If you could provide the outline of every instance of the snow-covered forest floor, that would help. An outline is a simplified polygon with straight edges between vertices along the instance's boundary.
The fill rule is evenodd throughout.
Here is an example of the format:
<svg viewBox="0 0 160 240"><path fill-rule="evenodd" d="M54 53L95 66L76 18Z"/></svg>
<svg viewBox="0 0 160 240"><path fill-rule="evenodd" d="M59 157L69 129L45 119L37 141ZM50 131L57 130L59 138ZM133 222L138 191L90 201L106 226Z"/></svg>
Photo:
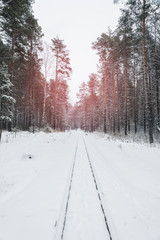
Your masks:
<svg viewBox="0 0 160 240"><path fill-rule="evenodd" d="M109 136L98 133L92 134L88 134L81 131L73 131L64 133L46 133L42 132L33 134L26 132L22 132L12 133L4 132L2 136L2 141L0 144L0 240L50 240L56 239L62 228L67 197L73 163L75 162L72 181L63 239L66 240L97 240L110 239L107 235L105 225L95 187L91 169L88 160L87 151L91 162L97 182L109 226L113 240L160 240L160 148L142 144L134 143L113 139Z"/></svg>

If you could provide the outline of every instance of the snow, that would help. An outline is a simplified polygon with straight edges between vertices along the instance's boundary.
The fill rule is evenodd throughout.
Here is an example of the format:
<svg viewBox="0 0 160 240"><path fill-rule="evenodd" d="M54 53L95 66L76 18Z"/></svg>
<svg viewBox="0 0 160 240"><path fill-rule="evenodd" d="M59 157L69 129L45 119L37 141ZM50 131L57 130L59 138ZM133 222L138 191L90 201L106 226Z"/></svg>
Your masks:
<svg viewBox="0 0 160 240"><path fill-rule="evenodd" d="M105 240L109 238L105 225L104 218L101 210L97 193L95 190L95 188L87 157L85 150L85 147L83 143L82 138L79 139L79 144L77 152L77 156L75 164L75 169L73 177L73 182L71 195L69 205L68 216L67 214L68 220L66 223L66 228L64 234L64 239L68 240L73 239L90 239L94 240L98 239Z"/></svg>
<svg viewBox="0 0 160 240"><path fill-rule="evenodd" d="M107 233L89 164L83 140L84 138L93 167L100 191L109 225L114 240L160 240L160 148L134 143L124 142L112 139L105 135L97 133L87 135L80 131L73 131L62 133L44 133L42 132L34 134L26 132L9 133L5 132L2 135L2 141L0 144L0 240L36 240L34 239L43 240L57 239L56 237L62 228L71 173L73 165L77 140L78 138L78 144L76 156L71 189L64 233L64 240L72 239L89 240L109 239Z"/></svg>
<svg viewBox="0 0 160 240"><path fill-rule="evenodd" d="M33 135L28 133L23 134L21 133L14 137L7 139L8 142L3 142L0 146L0 225L0 239L31 240L34 239L53 239L54 229L54 225L58 216L64 191L66 178L67 178L70 165L73 158L74 146L74 134L47 134L41 133ZM7 136L2 135L4 139ZM69 147L71 151L67 151ZM28 156L32 156L32 158L26 157Z"/></svg>
<svg viewBox="0 0 160 240"><path fill-rule="evenodd" d="M99 180L107 208L112 218L111 224L114 224L120 240L121 239L138 240L142 239L149 240L156 240L160 239L160 164L160 148L153 148L142 145L117 141L110 141L106 138L97 138L96 142L92 136L88 136L88 142L89 150Z"/></svg>

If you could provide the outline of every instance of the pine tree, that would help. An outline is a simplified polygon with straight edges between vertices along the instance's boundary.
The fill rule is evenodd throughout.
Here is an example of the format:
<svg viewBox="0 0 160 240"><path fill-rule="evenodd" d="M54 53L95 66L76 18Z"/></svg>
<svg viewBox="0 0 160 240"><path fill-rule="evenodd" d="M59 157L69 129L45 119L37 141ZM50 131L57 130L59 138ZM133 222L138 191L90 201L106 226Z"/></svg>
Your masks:
<svg viewBox="0 0 160 240"><path fill-rule="evenodd" d="M57 100L58 93L58 85L60 81L67 81L70 77L72 70L70 66L70 62L69 53L67 49L66 50L66 45L63 44L63 40L61 40L57 37L52 39L52 46L51 48L53 52L56 59L55 74L54 94L54 107L53 124L53 128L56 129L58 127L60 127L58 123L57 115L58 107L58 98ZM60 92L62 90L60 89L59 89Z"/></svg>
<svg viewBox="0 0 160 240"><path fill-rule="evenodd" d="M129 113L129 104L130 106L129 99L129 65L131 57L132 51L132 45L134 45L134 37L132 28L133 26L132 17L131 19L130 14L128 10L123 10L122 12L122 16L120 17L119 22L117 34L120 40L119 43L119 51L121 60L120 61L122 62L124 70L124 76L125 82L124 80L125 92L125 107L124 111L125 117L125 124L124 122L125 130L125 135L127 135L130 128L129 123L130 118Z"/></svg>
<svg viewBox="0 0 160 240"><path fill-rule="evenodd" d="M90 101L88 101L90 108L89 115L90 123L90 127L89 127L91 132L95 131L95 128L96 130L98 120L97 117L98 110L97 109L98 97L97 99L98 89L98 78L97 74L93 74L93 73L89 76L88 87L88 93L89 95L88 100Z"/></svg>
<svg viewBox="0 0 160 240"><path fill-rule="evenodd" d="M136 1L128 0L126 4L129 8L130 14L134 20L134 24L137 29L137 32L139 32L139 39L141 43L141 48L142 66L143 88L141 89L143 98L142 100L143 104L143 121L144 131L145 133L148 128L149 133L149 137L150 143L153 143L154 121L152 120L154 119L153 114L153 95L152 91L153 87L153 81L151 81L150 62L151 55L150 52L151 47L151 43L150 39L152 38L152 34L150 30L151 23L153 20L154 16L158 12L160 5L159 1L151 0L144 0ZM153 41L152 44L154 45ZM158 102L157 105L158 107Z"/></svg>
<svg viewBox="0 0 160 240"><path fill-rule="evenodd" d="M31 0L12 0L8 1L2 0L2 10L1 19L2 25L1 38L5 39L5 43L9 50L9 57L5 56L6 61L9 67L10 79L14 86L13 93L14 98L16 98L16 102L14 112L14 126L18 126L26 130L32 125L34 132L35 118L35 85L37 85L36 81L38 81L36 76L40 70L40 62L38 58L38 52L40 48L40 40L42 35L40 26L39 26L37 21L34 17L32 13L32 8L31 4L34 2Z"/></svg>
<svg viewBox="0 0 160 240"><path fill-rule="evenodd" d="M36 76L40 70L40 63L38 55L38 51L41 50L42 50L41 45L41 37L43 36L41 31L41 27L39 26L37 21L32 14L29 14L26 20L26 29L25 29L29 44L28 45L28 50L27 54L28 60L28 74L27 89L28 91L26 97L27 104L28 110L28 119L29 117L28 127L31 127L32 125L33 134L36 122L35 124L35 107L36 105L35 92L37 84L37 80Z"/></svg>
<svg viewBox="0 0 160 240"><path fill-rule="evenodd" d="M93 43L92 48L97 51L97 53L99 56L99 60L101 65L101 69L103 86L103 102L104 108L103 106L104 129L104 133L108 132L107 131L107 109L108 111L108 118L110 117L109 114L110 116L109 95L109 89L108 78L109 74L108 73L108 62L107 62L110 51L111 45L111 39L109 35L103 33L97 40L97 41Z"/></svg>
<svg viewBox="0 0 160 240"><path fill-rule="evenodd" d="M26 39L25 31L26 27L26 19L31 10L31 6L32 0L12 0L8 1L2 0L2 15L1 13L2 19L2 28L4 36L10 47L11 51L11 56L9 72L10 72L11 81L13 80L14 62L14 57L15 53L23 52L25 50L24 47L27 44Z"/></svg>
<svg viewBox="0 0 160 240"><path fill-rule="evenodd" d="M82 82L79 88L79 92L77 94L78 101L78 105L77 108L79 108L79 113L78 118L79 116L80 124L81 128L88 130L89 126L88 128L87 113L87 107L88 109L87 105L88 89L87 84L84 82Z"/></svg>
<svg viewBox="0 0 160 240"><path fill-rule="evenodd" d="M0 66L0 141L1 139L3 124L3 123L7 123L12 121L13 111L13 104L15 101L13 97L11 96L11 92L13 85L10 80L10 76L8 72L8 68L6 64L4 63L3 62Z"/></svg>

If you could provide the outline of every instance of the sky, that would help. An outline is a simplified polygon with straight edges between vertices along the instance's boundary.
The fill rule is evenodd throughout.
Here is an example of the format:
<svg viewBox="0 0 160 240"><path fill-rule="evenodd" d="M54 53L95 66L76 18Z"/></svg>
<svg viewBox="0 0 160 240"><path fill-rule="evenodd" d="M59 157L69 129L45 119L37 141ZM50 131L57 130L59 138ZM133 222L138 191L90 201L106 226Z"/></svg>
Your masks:
<svg viewBox="0 0 160 240"><path fill-rule="evenodd" d="M71 79L69 82L70 90L70 98L72 103L76 102L76 94L78 91L79 87L83 81L88 81L88 76L92 73L97 73L98 56L96 54L95 50L92 50L92 44L102 33L107 32L109 26L113 30L115 29L118 22L118 18L120 15L120 4L113 4L113 0L35 0L33 7L35 17L38 19L38 24L42 27L42 31L44 34L43 40L51 45L51 40L57 36L64 41L64 43L67 47L71 61L72 72Z"/></svg>

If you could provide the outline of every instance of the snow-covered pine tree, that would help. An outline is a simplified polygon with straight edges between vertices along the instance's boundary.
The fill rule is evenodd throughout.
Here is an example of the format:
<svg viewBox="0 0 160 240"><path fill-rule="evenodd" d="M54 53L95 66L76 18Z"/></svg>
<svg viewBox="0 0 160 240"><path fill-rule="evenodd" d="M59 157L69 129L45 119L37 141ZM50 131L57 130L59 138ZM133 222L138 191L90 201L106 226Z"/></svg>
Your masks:
<svg viewBox="0 0 160 240"><path fill-rule="evenodd" d="M1 139L3 124L5 122L11 122L13 113L12 112L13 103L15 102L14 98L11 95L11 90L13 86L13 85L10 80L10 76L8 72L8 66L3 62L0 66L0 141Z"/></svg>

